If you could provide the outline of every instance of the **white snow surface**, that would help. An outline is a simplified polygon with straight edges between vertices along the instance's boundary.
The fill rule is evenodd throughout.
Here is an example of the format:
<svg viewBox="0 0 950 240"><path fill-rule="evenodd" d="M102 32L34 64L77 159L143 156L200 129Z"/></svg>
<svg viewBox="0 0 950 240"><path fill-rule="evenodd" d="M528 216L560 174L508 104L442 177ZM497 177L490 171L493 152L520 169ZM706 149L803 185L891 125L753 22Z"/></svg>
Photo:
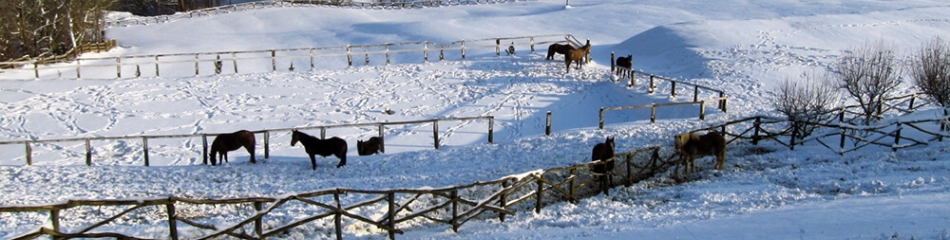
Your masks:
<svg viewBox="0 0 950 240"><path fill-rule="evenodd" d="M40 78L0 72L0 141L87 137L217 133L250 130L458 117L495 116L494 143L487 143L487 121L440 122L440 150L433 149L432 124L387 127L385 154L357 157L355 144L377 134L375 127L330 129L326 135L343 137L349 145L347 165L336 169L337 158L317 158L318 169L312 170L302 146L290 147L290 132L272 134L270 158L252 165L243 149L230 153L230 162L216 167L201 164L201 138L149 140L150 167L144 167L140 140L93 141L93 166L86 166L82 141L33 145L33 165L26 167L23 144L0 145L0 206L43 205L83 199L146 199L173 196L196 198L277 197L332 188L381 189L447 187L588 162L591 148L606 137L616 137L618 153L656 145L671 149L671 135L751 115L772 114L772 94L777 81L799 78L804 72L825 71L845 51L872 42L885 42L905 58L934 36L950 40L950 3L934 0L773 1L591 0L569 2L544 0L407 9L366 9L327 7L279 7L217 14L157 24L110 28L105 34L119 42L119 48L90 56L109 56L318 47L421 41L446 42L467 39L568 33L591 40L594 62L567 74L561 57L545 61L544 53L518 49L517 55L496 57L493 51L474 52L465 59L424 62L400 57L390 66L374 61L369 66L337 67L329 63L313 69L183 77L101 78L65 79L49 73ZM673 185L669 172L628 187L615 187L609 197L602 194L573 203L555 203L538 212L520 211L503 222L493 217L469 221L456 233L447 225L417 224L406 229L399 239L950 239L950 145L945 141L893 152L888 148L872 147L840 155L819 146L802 146L793 151L776 144L732 143L724 170L713 170L714 159L699 158L697 180ZM696 120L696 106L661 112L657 124L649 123L649 110L609 112L606 130L598 130L598 108L689 100L685 95L673 98L662 92L649 94L642 83L632 88L611 79L609 53L634 56L634 68L724 90L729 97L729 113L711 109L705 121ZM49 223L45 213L0 213L0 238L8 239ZM167 238L162 222L141 223L132 217L106 227L148 238ZM298 228L278 238L293 239L335 238L331 224ZM385 231L352 222L343 222L346 239L383 239ZM74 230L93 223L76 214L63 217ZM545 113L552 112L553 135L544 136ZM231 225L243 216L215 218L219 226ZM182 238L193 237L202 230L183 229ZM906 83L901 92L913 92L912 85ZM264 158L259 139L257 159Z"/></svg>

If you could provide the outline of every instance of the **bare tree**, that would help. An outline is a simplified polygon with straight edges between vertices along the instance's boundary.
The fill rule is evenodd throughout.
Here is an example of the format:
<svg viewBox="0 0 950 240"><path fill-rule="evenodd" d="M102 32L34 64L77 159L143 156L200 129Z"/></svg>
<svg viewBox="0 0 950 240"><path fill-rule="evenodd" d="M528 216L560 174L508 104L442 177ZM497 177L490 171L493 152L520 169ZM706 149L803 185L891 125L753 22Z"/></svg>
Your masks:
<svg viewBox="0 0 950 240"><path fill-rule="evenodd" d="M840 101L840 95L837 88L830 79L827 73L817 78L816 74L803 74L801 80L794 80L786 79L778 86L776 98L773 104L777 111L786 116L791 123L796 137L807 137L818 127L813 123L823 123L832 120L834 116L833 112L838 108Z"/></svg>
<svg viewBox="0 0 950 240"><path fill-rule="evenodd" d="M910 74L917 89L933 102L938 104L944 108L950 108L950 46L940 38L935 38L924 44L919 51L918 55L913 58L910 69Z"/></svg>
<svg viewBox="0 0 950 240"><path fill-rule="evenodd" d="M4 10L0 12L0 61L8 60L25 56L33 58L66 53L75 48L80 44L92 41L102 41L103 39L96 37L101 31L100 21L104 16L104 11L108 9L115 0L94 0L72 1L50 0L2 0L0 6Z"/></svg>
<svg viewBox="0 0 950 240"><path fill-rule="evenodd" d="M867 45L847 51L841 58L837 64L837 78L846 90L848 94L856 100L860 106L864 119L864 124L869 124L877 117L881 117L884 100L892 95L902 82L900 70L896 66L896 59L894 53L888 49L882 42L872 45Z"/></svg>

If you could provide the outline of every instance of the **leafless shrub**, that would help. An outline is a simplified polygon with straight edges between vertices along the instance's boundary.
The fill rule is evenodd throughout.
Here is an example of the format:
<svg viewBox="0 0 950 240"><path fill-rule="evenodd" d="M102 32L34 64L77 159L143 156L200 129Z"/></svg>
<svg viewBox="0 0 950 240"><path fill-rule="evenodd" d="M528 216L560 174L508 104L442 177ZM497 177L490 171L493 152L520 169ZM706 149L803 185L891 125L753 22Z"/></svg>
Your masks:
<svg viewBox="0 0 950 240"><path fill-rule="evenodd" d="M870 44L847 51L840 59L836 66L837 70L836 74L837 78L852 98L858 102L864 119L864 124L869 124L880 116L885 99L892 96L902 82L900 70L896 66L895 53L887 48L882 41L876 44Z"/></svg>
<svg viewBox="0 0 950 240"><path fill-rule="evenodd" d="M829 78L828 73L816 78L816 74L803 74L801 80L791 80L786 78L778 87L776 99L773 104L777 111L786 116L791 123L796 132L794 133L796 137L807 137L818 127L812 123L824 123L834 118L833 112L837 109L840 102L840 95L837 88Z"/></svg>
<svg viewBox="0 0 950 240"><path fill-rule="evenodd" d="M923 93L929 100L945 108L950 108L950 46L940 38L935 38L924 44L917 55L912 59L910 70L910 74L914 83L919 91Z"/></svg>

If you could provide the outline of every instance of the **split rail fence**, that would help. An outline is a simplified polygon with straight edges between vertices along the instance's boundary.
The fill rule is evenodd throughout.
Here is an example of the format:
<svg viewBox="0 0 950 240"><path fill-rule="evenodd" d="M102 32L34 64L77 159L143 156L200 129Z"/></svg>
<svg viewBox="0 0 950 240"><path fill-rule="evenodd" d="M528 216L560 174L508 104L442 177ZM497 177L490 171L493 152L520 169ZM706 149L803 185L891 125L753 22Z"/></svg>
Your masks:
<svg viewBox="0 0 950 240"><path fill-rule="evenodd" d="M169 75L168 71L175 70L171 75L178 76L193 76L247 72L285 70L290 71L307 66L312 69L329 66L336 63L341 66L352 66L362 60L364 65L369 65L372 57L388 65L393 62L393 55L407 53L421 53L421 56L410 56L406 59L419 58L424 62L429 62L430 53L437 53L440 61L446 59L446 55L457 51L461 59L465 59L469 52L493 49L497 57L510 48L527 47L533 53L538 45L545 47L550 44L568 42L577 46L582 45L572 34L549 34L541 35L489 38L459 40L448 44L438 43L428 41L323 47L261 50L142 55L109 57L74 58L71 62L46 65L48 61L36 60L0 62L0 67L9 68L4 71L12 72L26 72L36 79L47 76L82 78L90 72L95 73L95 77L114 78L151 76L156 77ZM340 60L317 61L316 58L340 58ZM188 68L193 65L193 73L180 71ZM244 70L240 70L238 66L251 66ZM347 65L342 65L344 56ZM269 65L269 69L260 67ZM107 74L114 70L114 75Z"/></svg>
<svg viewBox="0 0 950 240"><path fill-rule="evenodd" d="M43 236L58 238L154 238L158 236L136 236L106 227L127 224L136 225L167 226L167 238L209 239L224 236L242 239L258 239L286 236L291 229L305 226L335 235L337 239L343 239L344 229L379 229L387 233L390 239L420 224L444 224L456 231L464 224L473 219L499 218L503 222L507 215L533 210L539 213L544 206L555 202L566 201L576 202L582 198L598 194L605 175L609 174L620 180L606 185L629 185L650 177L673 166L674 160L660 158L660 148L655 146L622 153L606 161L589 162L566 167L532 171L491 181L443 188L372 190L337 188L277 197L261 197L222 199L195 199L174 197L128 200L73 200L56 204L0 207L0 213L19 216L45 217L49 220L31 231L21 234L13 239L31 239ZM617 167L606 173L591 172L593 166L615 161ZM221 216L243 216L242 220L215 225ZM228 206L236 212L207 211L208 207ZM97 208L93 213L80 211L84 208ZM88 220L96 217L105 217L102 221ZM64 222L64 219L81 220L81 222ZM70 214L82 215L82 217L65 217ZM136 221L121 221L130 218Z"/></svg>
<svg viewBox="0 0 950 240"><path fill-rule="evenodd" d="M261 134L263 140L264 154L264 158L268 160L270 153L270 133L275 132L288 132L292 130L311 130L320 129L320 139L325 139L327 129L342 128L367 127L374 126L378 128L378 136L384 141L381 144L381 150L385 151L385 126L402 125L429 124L433 126L434 149L439 149L440 144L439 131L439 122L488 121L487 131L489 143L493 143L494 120L494 116L479 116L474 117L444 118L412 121L382 122L351 124L345 124L290 128L284 128L257 130L251 131L256 134ZM135 140L140 139L142 142L142 150L144 166L150 166L149 155L149 147L148 143L150 139L201 138L203 164L208 164L208 152L209 146L208 137L213 137L224 133L206 133L200 134L156 135L128 136L97 137L39 140L1 141L0 145L15 145L22 144L25 148L25 157L26 165L33 165L33 146L39 144L49 144L63 142L83 142L85 147L85 164L91 166L92 164L92 141L123 140Z"/></svg>
<svg viewBox="0 0 950 240"><path fill-rule="evenodd" d="M824 147L838 154L843 154L867 147L874 146L889 148L893 151L911 147L925 145L933 141L941 141L945 138L950 138L950 114L947 109L943 109L941 114L931 117L919 117L912 119L900 119L863 125L853 124L861 119L863 115L853 110L860 106L845 106L837 110L837 118L824 122L800 122L794 123L783 117L769 116L756 116L735 120L693 131L716 130L732 137L730 143L739 139L749 140L755 145L762 141L772 141L793 151L798 146L812 144ZM879 113L901 114L914 112L922 107L931 104L927 102L919 103L916 93L887 99L880 109ZM811 135L799 137L800 127L811 127L816 128Z"/></svg>

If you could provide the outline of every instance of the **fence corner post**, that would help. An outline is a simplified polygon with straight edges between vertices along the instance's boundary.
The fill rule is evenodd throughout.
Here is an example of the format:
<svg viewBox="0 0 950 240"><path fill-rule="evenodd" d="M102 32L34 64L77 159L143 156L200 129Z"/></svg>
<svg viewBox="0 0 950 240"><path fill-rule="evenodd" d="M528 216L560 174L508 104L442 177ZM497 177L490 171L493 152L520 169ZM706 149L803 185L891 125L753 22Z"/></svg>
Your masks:
<svg viewBox="0 0 950 240"><path fill-rule="evenodd" d="M605 115L605 110L602 106L599 111L599 129L604 129Z"/></svg>
<svg viewBox="0 0 950 240"><path fill-rule="evenodd" d="M176 210L174 205L175 201L170 199L169 203L166 203L166 208L168 217L169 235L170 239L175 240L179 239L178 234L176 218Z"/></svg>

